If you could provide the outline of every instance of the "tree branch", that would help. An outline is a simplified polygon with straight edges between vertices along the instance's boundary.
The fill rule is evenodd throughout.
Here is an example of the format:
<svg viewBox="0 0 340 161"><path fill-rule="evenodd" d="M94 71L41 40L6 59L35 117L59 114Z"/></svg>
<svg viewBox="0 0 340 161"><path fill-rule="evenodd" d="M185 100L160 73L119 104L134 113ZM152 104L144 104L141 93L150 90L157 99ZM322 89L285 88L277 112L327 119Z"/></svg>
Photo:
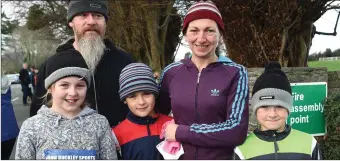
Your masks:
<svg viewBox="0 0 340 161"><path fill-rule="evenodd" d="M329 33L323 32L315 31L315 34L321 35L325 35L336 36L337 34L336 30L337 28L338 23L340 15L340 13L339 11L337 18L334 29L334 32L333 33Z"/></svg>

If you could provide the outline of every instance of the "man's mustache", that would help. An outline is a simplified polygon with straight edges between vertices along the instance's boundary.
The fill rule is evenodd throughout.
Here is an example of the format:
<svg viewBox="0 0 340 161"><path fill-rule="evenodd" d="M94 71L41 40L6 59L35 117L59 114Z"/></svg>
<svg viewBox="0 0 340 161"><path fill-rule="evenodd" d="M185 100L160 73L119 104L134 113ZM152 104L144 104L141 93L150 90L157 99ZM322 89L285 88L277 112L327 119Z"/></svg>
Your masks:
<svg viewBox="0 0 340 161"><path fill-rule="evenodd" d="M87 28L89 29L85 29L84 32L84 33L88 31L94 31L98 33L99 35L100 33L100 31L98 29L94 28Z"/></svg>

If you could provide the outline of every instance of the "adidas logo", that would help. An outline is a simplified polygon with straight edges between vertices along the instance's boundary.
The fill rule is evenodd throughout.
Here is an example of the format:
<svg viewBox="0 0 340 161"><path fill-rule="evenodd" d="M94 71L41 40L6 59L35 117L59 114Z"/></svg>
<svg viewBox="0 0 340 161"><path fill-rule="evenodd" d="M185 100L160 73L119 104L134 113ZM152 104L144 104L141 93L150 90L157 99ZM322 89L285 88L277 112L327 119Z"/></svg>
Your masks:
<svg viewBox="0 0 340 161"><path fill-rule="evenodd" d="M211 90L211 96L219 96L219 91L220 90L215 89Z"/></svg>

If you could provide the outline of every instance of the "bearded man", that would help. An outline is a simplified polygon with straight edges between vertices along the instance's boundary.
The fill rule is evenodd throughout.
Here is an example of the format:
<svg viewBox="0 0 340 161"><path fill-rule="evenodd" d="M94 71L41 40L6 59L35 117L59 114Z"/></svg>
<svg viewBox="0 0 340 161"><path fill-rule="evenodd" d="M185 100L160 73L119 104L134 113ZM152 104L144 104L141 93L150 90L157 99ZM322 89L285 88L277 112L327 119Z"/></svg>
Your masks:
<svg viewBox="0 0 340 161"><path fill-rule="evenodd" d="M92 73L92 82L88 90L86 101L90 104L91 108L96 110L107 118L111 126L115 126L127 116L128 108L120 99L118 92L119 88L119 76L122 69L127 65L134 61L130 55L116 48L110 40L104 38L108 17L107 0L98 0L94 1L88 0L71 0L69 3L67 15L67 20L69 25L73 30L75 36L64 43L57 48L56 53L68 50L78 50L82 55ZM45 71L47 59L44 64L40 67L39 72L36 90L36 95L34 96L30 111L30 116L35 115L41 106L43 102L42 98L47 92L44 86L45 75Z"/></svg>

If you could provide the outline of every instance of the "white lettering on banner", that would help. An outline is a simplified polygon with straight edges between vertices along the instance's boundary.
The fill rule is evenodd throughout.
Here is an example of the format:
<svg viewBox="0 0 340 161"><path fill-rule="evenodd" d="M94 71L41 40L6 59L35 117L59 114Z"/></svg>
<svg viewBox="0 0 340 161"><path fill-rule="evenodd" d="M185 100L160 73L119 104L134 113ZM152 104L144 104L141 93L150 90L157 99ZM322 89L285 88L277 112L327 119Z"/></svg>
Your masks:
<svg viewBox="0 0 340 161"><path fill-rule="evenodd" d="M48 156L44 159L49 160L57 160L57 156Z"/></svg>
<svg viewBox="0 0 340 161"><path fill-rule="evenodd" d="M95 160L95 156L79 156L79 160Z"/></svg>
<svg viewBox="0 0 340 161"><path fill-rule="evenodd" d="M299 83L291 83L292 91L292 97L293 103L289 109L289 115L286 121L287 124L292 126L292 128L317 136L324 135L326 130L325 123L324 113L325 109L325 101L327 97L327 82L303 82Z"/></svg>
<svg viewBox="0 0 340 161"><path fill-rule="evenodd" d="M290 125L296 124L309 123L309 116L308 115L304 116L301 115L297 117L291 117L290 120Z"/></svg>
<svg viewBox="0 0 340 161"><path fill-rule="evenodd" d="M314 112L318 111L323 112L324 110L324 105L321 103L315 103L312 105L307 105L293 106L290 111L291 112L311 112L309 111Z"/></svg>
<svg viewBox="0 0 340 161"><path fill-rule="evenodd" d="M96 150L76 150L52 149L47 149L45 150L44 151L45 159L52 160L95 160L96 158Z"/></svg>
<svg viewBox="0 0 340 161"><path fill-rule="evenodd" d="M302 94L300 94L293 92L292 95L294 101L303 100L304 100L304 95Z"/></svg>
<svg viewBox="0 0 340 161"><path fill-rule="evenodd" d="M67 155L60 155L56 156L48 156L47 155L46 160L95 160L95 156L83 156Z"/></svg>

